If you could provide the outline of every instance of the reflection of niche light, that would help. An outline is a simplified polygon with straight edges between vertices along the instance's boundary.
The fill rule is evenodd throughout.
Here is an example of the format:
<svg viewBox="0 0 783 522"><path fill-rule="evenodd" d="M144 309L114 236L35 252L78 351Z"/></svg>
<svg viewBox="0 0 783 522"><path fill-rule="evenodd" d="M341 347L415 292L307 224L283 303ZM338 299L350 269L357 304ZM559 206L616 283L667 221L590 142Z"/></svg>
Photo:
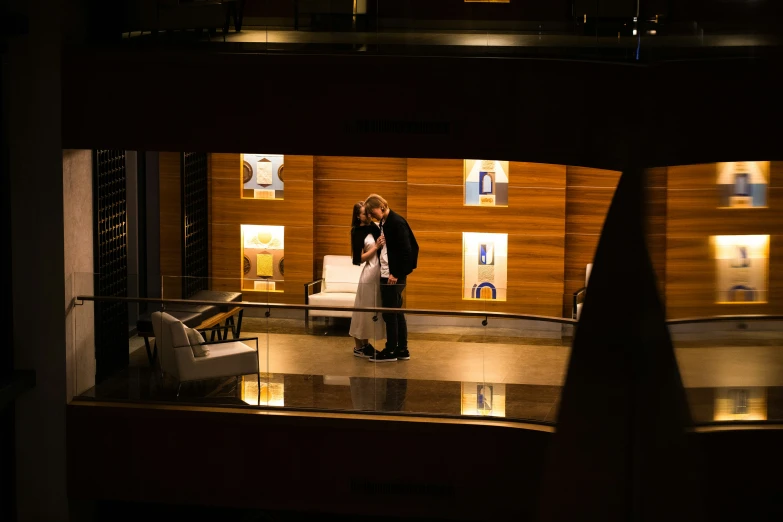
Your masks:
<svg viewBox="0 0 783 522"><path fill-rule="evenodd" d="M284 384L282 376L261 373L261 387L260 406L284 407ZM252 405L258 405L259 398L258 393L258 383L256 375L245 375L242 380L242 400L246 403Z"/></svg>
<svg viewBox="0 0 783 522"><path fill-rule="evenodd" d="M493 383L471 382L461 382L461 415L472 416L506 417L506 393L505 384ZM480 393L484 396L479 398Z"/></svg>
<svg viewBox="0 0 783 522"><path fill-rule="evenodd" d="M714 421L762 421L767 420L767 405L766 388L718 388L715 392Z"/></svg>

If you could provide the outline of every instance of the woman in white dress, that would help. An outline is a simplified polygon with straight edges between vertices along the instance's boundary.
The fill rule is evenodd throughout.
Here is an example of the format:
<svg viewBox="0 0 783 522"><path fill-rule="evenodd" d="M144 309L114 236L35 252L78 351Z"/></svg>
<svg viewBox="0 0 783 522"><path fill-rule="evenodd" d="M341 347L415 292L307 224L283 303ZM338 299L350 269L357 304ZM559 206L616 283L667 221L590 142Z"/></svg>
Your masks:
<svg viewBox="0 0 783 522"><path fill-rule="evenodd" d="M354 205L351 232L351 243L353 264L358 265L364 263L356 295L354 307L371 307L380 306L380 264L377 251L385 244L385 239L380 233L380 229L370 218L366 213L363 202L359 202ZM374 312L353 312L349 333L355 340L354 356L368 358L376 352L373 346L369 341L370 339L377 340L385 338L385 322L379 318L373 322Z"/></svg>

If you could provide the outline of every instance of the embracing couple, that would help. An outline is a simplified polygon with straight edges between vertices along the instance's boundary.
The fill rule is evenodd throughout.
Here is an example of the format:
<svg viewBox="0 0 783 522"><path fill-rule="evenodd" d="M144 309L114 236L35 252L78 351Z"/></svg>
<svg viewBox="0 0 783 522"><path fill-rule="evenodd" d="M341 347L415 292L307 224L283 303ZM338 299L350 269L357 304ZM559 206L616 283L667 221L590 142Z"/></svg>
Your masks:
<svg viewBox="0 0 783 522"><path fill-rule="evenodd" d="M408 275L416 268L419 248L413 233L405 219L390 209L386 200L376 194L372 194L363 202L355 203L353 211L351 232L352 264L359 265L364 262L354 306L362 307L401 308ZM374 312L353 312L349 334L355 339L354 356L367 358L371 362L388 362L411 359L408 344L406 319L403 313L382 313L383 322L373 320ZM368 339L386 339L386 347L379 352Z"/></svg>

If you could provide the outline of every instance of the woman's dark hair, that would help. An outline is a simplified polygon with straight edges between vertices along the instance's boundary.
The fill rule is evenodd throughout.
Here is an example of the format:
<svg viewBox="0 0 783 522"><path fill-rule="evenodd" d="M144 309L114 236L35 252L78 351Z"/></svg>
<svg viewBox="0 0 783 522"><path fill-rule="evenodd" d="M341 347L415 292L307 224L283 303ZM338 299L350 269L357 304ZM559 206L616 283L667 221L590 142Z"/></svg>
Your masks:
<svg viewBox="0 0 783 522"><path fill-rule="evenodd" d="M357 266L361 264L361 257L363 246L363 240L364 236L360 232L364 226L359 216L364 205L364 201L359 201L354 205L353 209L351 229L351 255L353 264Z"/></svg>
<svg viewBox="0 0 783 522"><path fill-rule="evenodd" d="M354 204L353 210L351 228L357 228L363 225L363 224L359 216L360 216L361 210L364 206L364 201L360 201Z"/></svg>

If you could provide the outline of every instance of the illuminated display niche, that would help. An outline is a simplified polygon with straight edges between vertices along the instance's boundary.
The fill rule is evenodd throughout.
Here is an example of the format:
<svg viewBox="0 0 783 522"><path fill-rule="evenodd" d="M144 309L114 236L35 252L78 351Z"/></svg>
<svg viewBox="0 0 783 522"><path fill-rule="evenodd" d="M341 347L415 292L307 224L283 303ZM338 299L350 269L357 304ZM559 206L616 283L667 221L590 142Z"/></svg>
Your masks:
<svg viewBox="0 0 783 522"><path fill-rule="evenodd" d="M493 206L504 207L508 205L508 182L509 162L493 160L464 160L464 205L469 206Z"/></svg>
<svg viewBox="0 0 783 522"><path fill-rule="evenodd" d="M251 199L284 200L284 156L272 154L241 154L242 198Z"/></svg>
<svg viewBox="0 0 783 522"><path fill-rule="evenodd" d="M767 303L768 285L768 277L769 235L728 235L726 236L711 236L711 242L714 248L714 256L716 264L716 302L722 304L733 303Z"/></svg>
<svg viewBox="0 0 783 522"><path fill-rule="evenodd" d="M745 162L729 162L717 163L717 184L719 192L719 208L765 208L767 204L767 191L770 169L770 161L747 161Z"/></svg>
<svg viewBox="0 0 783 522"><path fill-rule="evenodd" d="M282 292L284 279L284 226L249 225L243 224L241 228L242 256L242 289L269 292Z"/></svg>
<svg viewBox="0 0 783 522"><path fill-rule="evenodd" d="M507 288L507 250L508 234L463 232L463 299L472 299L506 301Z"/></svg>

